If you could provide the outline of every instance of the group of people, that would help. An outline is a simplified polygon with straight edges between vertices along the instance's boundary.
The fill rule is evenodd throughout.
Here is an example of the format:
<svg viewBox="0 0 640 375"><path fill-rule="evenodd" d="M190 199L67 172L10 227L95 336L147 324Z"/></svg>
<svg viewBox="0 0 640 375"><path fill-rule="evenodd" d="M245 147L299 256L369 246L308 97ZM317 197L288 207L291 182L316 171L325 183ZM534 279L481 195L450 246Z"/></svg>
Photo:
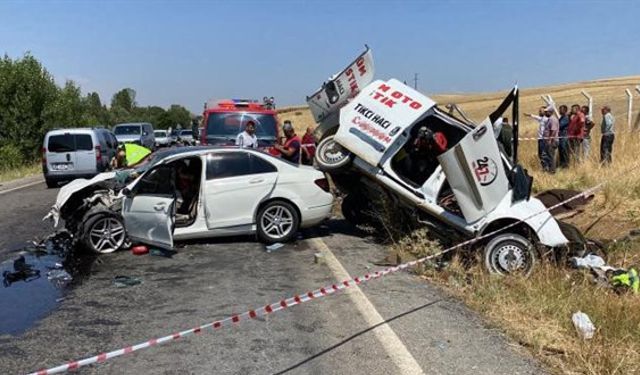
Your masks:
<svg viewBox="0 0 640 375"><path fill-rule="evenodd" d="M543 170L550 173L555 173L556 168L568 168L572 161L578 163L589 157L591 146L591 132L595 125L589 112L589 107L573 104L570 111L566 105L559 106L557 113L555 107L551 105L544 107L540 107L538 115L524 114L538 121L537 139L538 143L538 155ZM602 115L600 155L601 163L606 166L612 162L612 152L615 135L615 119L609 106L605 105L601 110Z"/></svg>
<svg viewBox="0 0 640 375"><path fill-rule="evenodd" d="M282 129L284 134L284 138L275 144L272 148L284 159L296 164L304 164L309 165L313 164L313 159L315 155L315 138L313 134L313 128L309 127L301 139L297 134L290 120L285 120ZM254 121L250 120L245 123L245 129L236 138L236 146L243 148L258 148L259 143L256 134L256 125Z"/></svg>

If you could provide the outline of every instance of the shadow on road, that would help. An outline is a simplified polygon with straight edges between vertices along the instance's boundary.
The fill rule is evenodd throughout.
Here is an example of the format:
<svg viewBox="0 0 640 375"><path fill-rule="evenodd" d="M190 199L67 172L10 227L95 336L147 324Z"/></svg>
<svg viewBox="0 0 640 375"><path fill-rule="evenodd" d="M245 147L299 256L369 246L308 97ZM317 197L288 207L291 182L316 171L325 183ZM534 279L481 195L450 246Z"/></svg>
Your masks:
<svg viewBox="0 0 640 375"><path fill-rule="evenodd" d="M293 370L309 362L330 352L355 339L373 330L382 325L387 324L393 321L431 306L443 301L442 298L419 306L381 322L366 329L356 333L349 337L303 360L281 371L274 373L276 375L284 374Z"/></svg>

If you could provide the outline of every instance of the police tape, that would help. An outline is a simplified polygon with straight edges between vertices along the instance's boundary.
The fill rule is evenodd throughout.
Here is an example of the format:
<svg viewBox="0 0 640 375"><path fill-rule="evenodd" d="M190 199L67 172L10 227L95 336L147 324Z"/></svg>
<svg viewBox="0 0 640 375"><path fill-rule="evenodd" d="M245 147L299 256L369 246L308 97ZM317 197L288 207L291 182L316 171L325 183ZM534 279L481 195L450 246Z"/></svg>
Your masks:
<svg viewBox="0 0 640 375"><path fill-rule="evenodd" d="M58 366L33 372L28 375L46 375L55 374L77 369L89 365L102 363L110 359L177 340L181 338L202 333L208 330L214 332L220 329L238 324L242 322L269 315L287 308L327 296L343 290L426 262L444 255L450 252L475 243L511 228L539 215L553 210L579 198L586 198L602 188L609 181L605 181L576 195L554 205L534 213L529 216L497 229L427 256L378 271L368 273L362 276L349 279L302 294L297 294L273 303L219 320L200 325L196 327L115 350L98 354L84 359L70 361Z"/></svg>

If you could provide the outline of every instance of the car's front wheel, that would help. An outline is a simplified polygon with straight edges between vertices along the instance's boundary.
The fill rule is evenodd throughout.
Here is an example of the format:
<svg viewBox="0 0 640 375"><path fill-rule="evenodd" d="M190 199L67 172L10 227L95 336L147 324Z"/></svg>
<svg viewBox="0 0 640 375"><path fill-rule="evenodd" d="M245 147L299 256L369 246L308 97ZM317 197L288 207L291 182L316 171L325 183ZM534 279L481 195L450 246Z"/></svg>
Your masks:
<svg viewBox="0 0 640 375"><path fill-rule="evenodd" d="M300 218L297 211L293 205L284 201L272 201L263 206L259 211L257 217L257 234L260 240L266 243L287 242L294 238L300 226Z"/></svg>
<svg viewBox="0 0 640 375"><path fill-rule="evenodd" d="M105 254L114 252L121 248L125 243L127 236L123 220L120 216L106 209L92 212L87 216L84 224L81 239L85 247L94 252L101 254Z"/></svg>
<svg viewBox="0 0 640 375"><path fill-rule="evenodd" d="M345 148L335 141L335 135L330 135L325 138L318 144L316 152L316 161L320 170L327 171L332 171L343 168L351 162L352 154Z"/></svg>
<svg viewBox="0 0 640 375"><path fill-rule="evenodd" d="M535 248L531 242L520 235L508 233L498 235L489 241L484 249L484 258L485 268L491 273L503 275L514 274L521 274L527 276L531 274L535 266L536 262Z"/></svg>

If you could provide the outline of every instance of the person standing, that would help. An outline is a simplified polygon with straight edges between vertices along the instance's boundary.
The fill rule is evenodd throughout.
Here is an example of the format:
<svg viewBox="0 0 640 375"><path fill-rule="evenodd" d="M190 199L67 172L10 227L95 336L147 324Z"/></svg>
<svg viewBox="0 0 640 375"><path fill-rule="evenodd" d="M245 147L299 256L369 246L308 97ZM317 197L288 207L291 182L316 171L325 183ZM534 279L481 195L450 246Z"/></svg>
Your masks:
<svg viewBox="0 0 640 375"><path fill-rule="evenodd" d="M538 123L537 139L538 143L538 156L543 170L545 170L545 164L544 153L546 148L546 144L544 138L545 129L548 118L545 114L545 107L540 107L539 111L537 116L535 115L525 113L524 115L535 119Z"/></svg>
<svg viewBox="0 0 640 375"><path fill-rule="evenodd" d="M504 117L503 120L501 129L498 137L499 143L502 147L505 154L511 161L513 157L513 127L509 122L508 118Z"/></svg>
<svg viewBox="0 0 640 375"><path fill-rule="evenodd" d="M299 137L295 134L295 130L290 122L286 122L283 126L283 131L286 137L283 145L277 144L273 147L277 150L282 154L282 158L296 164L300 163L301 151L300 153L301 146L301 142Z"/></svg>
<svg viewBox="0 0 640 375"><path fill-rule="evenodd" d="M582 151L581 149L582 143L584 137L585 115L582 113L580 105L574 104L571 108L571 117L568 130L569 142L569 147L572 159L573 157L576 162L579 162Z"/></svg>
<svg viewBox="0 0 640 375"><path fill-rule="evenodd" d="M591 131L595 124L593 121L592 116L589 109L589 106L582 106L582 111L585 116L585 121L584 136L582 144L583 156L583 160L587 160L589 157L591 146Z"/></svg>
<svg viewBox="0 0 640 375"><path fill-rule="evenodd" d="M543 160L544 158L543 170L550 173L555 173L555 156L558 143L559 125L559 120L555 115L553 106L551 105L545 109L545 115L548 119L545 126L545 130L543 134L544 147Z"/></svg>
<svg viewBox="0 0 640 375"><path fill-rule="evenodd" d="M601 163L604 165L609 165L612 160L612 152L613 144L615 137L615 117L611 114L611 110L609 106L605 104L602 108L601 112L603 116L601 127L601 134L602 132L600 150Z"/></svg>
<svg viewBox="0 0 640 375"><path fill-rule="evenodd" d="M565 105L561 105L559 108L559 112L560 116L559 121L559 129L558 152L558 168L567 168L569 165L569 148L568 129L570 121L570 118L568 114L568 107Z"/></svg>
<svg viewBox="0 0 640 375"><path fill-rule="evenodd" d="M245 130L239 134L236 139L236 146L243 148L254 148L254 149L258 147L258 140L255 134L255 123L250 120L245 125Z"/></svg>

